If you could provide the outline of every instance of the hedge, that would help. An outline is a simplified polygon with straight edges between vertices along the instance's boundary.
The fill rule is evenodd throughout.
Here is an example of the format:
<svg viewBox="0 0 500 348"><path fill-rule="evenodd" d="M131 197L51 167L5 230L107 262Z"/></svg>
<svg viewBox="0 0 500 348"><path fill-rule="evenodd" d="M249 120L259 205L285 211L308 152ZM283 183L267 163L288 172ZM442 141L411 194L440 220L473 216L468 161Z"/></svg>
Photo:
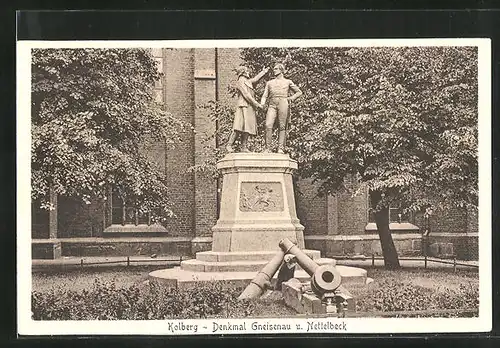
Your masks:
<svg viewBox="0 0 500 348"><path fill-rule="evenodd" d="M152 281L146 286L117 287L114 281L104 282L96 280L90 290L77 291L64 289L53 289L44 292L32 291L32 315L34 320L149 320L199 318L238 318L263 316L288 317L295 315L294 311L286 306L279 292L265 300L249 300L241 301L237 299L243 288L229 287L217 282L204 284L195 288L182 290L165 287ZM457 290L444 289L440 291L409 284L402 284L394 280L384 280L356 299L358 312L383 312L458 309L478 308L479 303L477 286L463 285Z"/></svg>

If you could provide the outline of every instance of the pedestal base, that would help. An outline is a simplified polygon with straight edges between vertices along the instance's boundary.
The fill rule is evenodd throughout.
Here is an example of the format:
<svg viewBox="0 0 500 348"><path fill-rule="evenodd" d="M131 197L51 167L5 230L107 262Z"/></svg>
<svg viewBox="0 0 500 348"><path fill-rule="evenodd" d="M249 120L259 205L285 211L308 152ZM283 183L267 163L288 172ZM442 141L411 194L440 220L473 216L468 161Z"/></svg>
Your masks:
<svg viewBox="0 0 500 348"><path fill-rule="evenodd" d="M154 271L149 274L149 280L154 281L166 286L182 289L192 288L204 283L217 281L222 282L225 286L246 287L257 274L257 272L200 272L185 270L178 267L170 269L166 269ZM342 285L356 284L365 285L367 281L367 274L366 270L360 268L336 265L336 267L342 277ZM310 276L303 270L296 270L295 277L304 282L310 280ZM271 283L273 286L278 276L275 275Z"/></svg>
<svg viewBox="0 0 500 348"><path fill-rule="evenodd" d="M256 272L263 268L273 257L277 253L274 251L261 251L239 252L221 252L207 251L205 252L198 252L195 259L187 260L181 262L181 269L194 272ZM335 260L331 259L320 259L320 251L314 250L303 250L306 254L318 263L331 263L335 264Z"/></svg>

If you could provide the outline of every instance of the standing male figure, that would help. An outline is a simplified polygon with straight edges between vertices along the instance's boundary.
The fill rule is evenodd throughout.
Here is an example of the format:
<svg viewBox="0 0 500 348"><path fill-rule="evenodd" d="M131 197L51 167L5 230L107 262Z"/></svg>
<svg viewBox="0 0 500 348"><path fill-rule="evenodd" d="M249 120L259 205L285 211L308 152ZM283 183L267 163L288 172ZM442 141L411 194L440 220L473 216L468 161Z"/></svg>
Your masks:
<svg viewBox="0 0 500 348"><path fill-rule="evenodd" d="M270 148L272 139L272 133L275 121L277 116L279 122L278 153L284 153L284 148L285 144L287 127L289 120L289 102L294 100L302 95L302 91L290 80L284 77L285 70L284 65L279 63L274 66L273 71L275 78L267 82L261 101L261 105L265 105L266 101L269 100L269 104L266 116L266 130L265 139L266 147L264 152L271 152ZM289 97L289 90L295 93Z"/></svg>
<svg viewBox="0 0 500 348"><path fill-rule="evenodd" d="M256 83L268 72L269 68L265 68L258 74L254 77L250 79L250 70L245 66L240 66L237 70L238 79L237 84L238 96L233 125L233 130L229 138L226 148L227 152L234 152L233 146L237 136L240 135L241 148L241 152L249 152L247 147L248 135L256 135L257 131L256 113L256 109L263 109L263 106L255 100L255 94L253 84Z"/></svg>

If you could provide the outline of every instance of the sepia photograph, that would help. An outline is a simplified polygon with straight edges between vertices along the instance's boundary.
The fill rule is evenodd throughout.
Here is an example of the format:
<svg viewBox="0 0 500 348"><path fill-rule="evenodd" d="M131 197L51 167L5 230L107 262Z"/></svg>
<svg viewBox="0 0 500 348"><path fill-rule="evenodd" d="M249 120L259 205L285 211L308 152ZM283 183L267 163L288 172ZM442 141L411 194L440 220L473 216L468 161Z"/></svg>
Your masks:
<svg viewBox="0 0 500 348"><path fill-rule="evenodd" d="M207 335L236 334L485 332L491 329L491 84L490 41L486 39L433 39L309 40L43 41L19 41L17 45L17 111L18 327L21 334L88 334Z"/></svg>

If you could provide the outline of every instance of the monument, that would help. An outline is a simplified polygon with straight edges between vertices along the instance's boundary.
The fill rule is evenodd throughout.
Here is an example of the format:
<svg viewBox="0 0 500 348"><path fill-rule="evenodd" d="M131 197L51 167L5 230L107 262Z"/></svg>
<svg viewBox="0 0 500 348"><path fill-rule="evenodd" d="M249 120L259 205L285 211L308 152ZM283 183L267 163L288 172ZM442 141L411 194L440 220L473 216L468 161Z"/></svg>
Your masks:
<svg viewBox="0 0 500 348"><path fill-rule="evenodd" d="M278 153L284 153L288 124L290 120L290 107L289 103L302 96L302 91L291 80L284 78L285 69L284 65L279 63L273 67L273 71L275 78L267 82L261 100L261 105L264 106L268 101L268 106L266 114L265 127L266 127L265 140L266 147L264 152L271 152L271 144L273 128L277 118L279 127L278 146ZM289 95L290 90L295 93L293 95Z"/></svg>
<svg viewBox="0 0 500 348"><path fill-rule="evenodd" d="M298 168L297 162L284 153L286 127L289 120L289 110L288 101L299 97L303 93L292 82L283 77L284 66L278 63L273 70L275 78L267 83L261 104L257 103L251 90L253 86L249 79L248 69L241 67L238 71L238 87L239 94L233 130L227 145L228 154L216 164L223 177L220 214L216 224L213 228L212 251L197 252L194 259L182 261L180 267L150 272L150 278L175 287L195 286L197 282L219 280L246 286L255 276L273 257L279 249L280 240L287 239L296 245L306 255L320 265L335 265L335 259L322 258L319 250L305 250L303 228L297 216L292 178L292 172ZM246 146L246 139L252 132L255 115L255 109L263 107L268 99L269 103L266 119L266 150L261 153L250 152ZM339 266L338 270L345 281L366 282L366 271L356 268ZM278 153L271 153L270 137L277 116L280 128ZM242 135L240 152L233 152L236 131ZM311 276L302 270L297 270L295 277L307 279ZM252 80L257 81L268 71L264 69ZM295 94L288 96L290 90Z"/></svg>
<svg viewBox="0 0 500 348"><path fill-rule="evenodd" d="M233 125L233 129L226 146L227 152L234 152L233 144L238 136L240 139L241 147L240 152L248 152L247 143L249 135L255 136L257 133L256 109L263 109L263 105L258 103L255 99L255 94L253 84L258 82L268 71L269 69L265 68L258 74L254 77L250 79L250 72L247 66L240 66L237 70L238 80L236 86L238 92L238 96Z"/></svg>
<svg viewBox="0 0 500 348"><path fill-rule="evenodd" d="M276 246L281 239L288 238L304 248L303 227L297 218L292 180L292 171L297 168L297 162L282 154L252 153L234 153L226 155L217 165L223 176L222 193L219 219L213 229L213 244L212 251L217 252L225 252L262 251L267 246Z"/></svg>

